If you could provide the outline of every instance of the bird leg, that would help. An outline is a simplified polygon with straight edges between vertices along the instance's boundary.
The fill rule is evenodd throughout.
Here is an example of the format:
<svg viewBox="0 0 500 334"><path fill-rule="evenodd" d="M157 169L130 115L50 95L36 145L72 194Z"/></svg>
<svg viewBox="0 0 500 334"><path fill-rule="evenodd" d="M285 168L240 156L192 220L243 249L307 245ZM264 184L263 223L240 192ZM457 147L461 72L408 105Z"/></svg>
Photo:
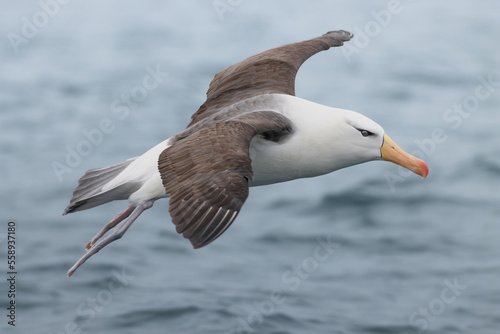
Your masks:
<svg viewBox="0 0 500 334"><path fill-rule="evenodd" d="M92 240L96 241L108 230L117 225L121 221L122 221L118 226L114 228L111 234L97 243L93 244L87 251L69 270L67 274L68 277L72 276L75 271L87 260L107 245L116 240L121 238L132 224L140 215L144 211L152 207L155 200L149 200L143 203L142 203L135 207L131 206L126 210L120 214L112 221L106 225L104 229L99 232ZM108 226L110 227L106 230L105 230Z"/></svg>
<svg viewBox="0 0 500 334"><path fill-rule="evenodd" d="M115 226L126 218L132 213L135 208L131 205L129 205L127 209L121 213L117 215L114 219L104 226L104 228L99 231L90 241L86 246L85 249L88 250L105 234L111 229L115 227Z"/></svg>

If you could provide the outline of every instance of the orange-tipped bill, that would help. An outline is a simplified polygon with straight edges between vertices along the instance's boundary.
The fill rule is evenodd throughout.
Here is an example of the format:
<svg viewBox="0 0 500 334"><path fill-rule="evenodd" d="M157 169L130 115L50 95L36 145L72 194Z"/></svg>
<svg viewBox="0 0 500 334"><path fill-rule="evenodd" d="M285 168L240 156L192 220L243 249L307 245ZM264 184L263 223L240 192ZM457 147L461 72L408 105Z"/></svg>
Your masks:
<svg viewBox="0 0 500 334"><path fill-rule="evenodd" d="M389 161L406 168L410 170L416 174L424 178L428 175L428 167L426 163L422 160L415 157L409 154L404 151L390 139L391 138L384 133L384 141L382 146L380 150L382 155L382 159Z"/></svg>

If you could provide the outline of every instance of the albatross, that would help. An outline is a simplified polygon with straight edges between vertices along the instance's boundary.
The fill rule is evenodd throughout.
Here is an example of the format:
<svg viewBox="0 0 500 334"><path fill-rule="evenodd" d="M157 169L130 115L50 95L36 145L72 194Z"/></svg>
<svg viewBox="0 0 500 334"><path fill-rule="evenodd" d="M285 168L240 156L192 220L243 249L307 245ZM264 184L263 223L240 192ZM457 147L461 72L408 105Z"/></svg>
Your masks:
<svg viewBox="0 0 500 334"><path fill-rule="evenodd" d="M297 71L306 60L318 52L342 45L353 37L351 33L341 30L329 32L319 37L271 49L241 61L216 74L209 86L206 100L193 116L186 129L160 143L141 155L111 166L89 170L81 178L63 215L95 207L114 200L128 200L129 207L105 225L86 245L86 252L67 273L69 277L87 260L111 242L120 239L142 212L152 207L155 200L169 197L169 213L178 233L189 239L195 249L205 246L215 240L233 223L249 194L249 187L276 183L326 174L350 166L374 160L386 160L406 168L423 178L429 173L425 162L405 152L392 141L379 124L357 112L321 105L295 96L295 79Z"/></svg>

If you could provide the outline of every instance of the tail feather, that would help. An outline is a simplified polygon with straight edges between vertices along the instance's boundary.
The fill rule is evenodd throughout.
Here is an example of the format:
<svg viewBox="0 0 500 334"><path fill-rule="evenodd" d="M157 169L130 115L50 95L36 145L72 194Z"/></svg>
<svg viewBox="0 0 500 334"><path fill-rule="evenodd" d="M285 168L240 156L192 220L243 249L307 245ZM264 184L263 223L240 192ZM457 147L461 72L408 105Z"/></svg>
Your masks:
<svg viewBox="0 0 500 334"><path fill-rule="evenodd" d="M74 190L72 198L69 205L64 211L63 215L77 211L88 209L108 202L113 200L126 199L135 191L140 187L140 184L128 183L117 184L114 188L103 191L103 186L110 182L137 158L132 158L118 164L106 167L89 170L79 179L77 188Z"/></svg>

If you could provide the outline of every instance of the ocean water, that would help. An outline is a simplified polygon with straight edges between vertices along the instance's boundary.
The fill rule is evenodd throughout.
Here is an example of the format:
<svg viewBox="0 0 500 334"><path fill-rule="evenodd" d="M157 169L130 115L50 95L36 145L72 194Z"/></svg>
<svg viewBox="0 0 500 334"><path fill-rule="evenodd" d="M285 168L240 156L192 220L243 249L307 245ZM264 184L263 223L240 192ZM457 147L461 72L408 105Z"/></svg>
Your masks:
<svg viewBox="0 0 500 334"><path fill-rule="evenodd" d="M445 333L499 333L500 323L500 140L499 1L492 1L301 1L125 1L87 2L45 0L2 3L0 14L0 117L1 197L0 224L0 333ZM254 188L235 223L215 242L197 251L176 232L168 214L168 200L160 200L137 220L125 236L85 263L70 279L65 273L83 253L85 244L103 225L128 206L124 201L61 217L78 179L88 169L114 164L139 154L184 128L205 97L210 80L217 71L268 48L317 36L333 29L346 29L357 34L347 47L331 49L308 60L297 76L296 95L322 104L355 110L377 121L402 148L425 159L431 172L425 181L389 163L372 162L316 178ZM10 296L8 256L9 221L15 222L15 297ZM9 325L10 302L15 301L15 326ZM144 77L155 72L155 79L145 89Z"/></svg>

